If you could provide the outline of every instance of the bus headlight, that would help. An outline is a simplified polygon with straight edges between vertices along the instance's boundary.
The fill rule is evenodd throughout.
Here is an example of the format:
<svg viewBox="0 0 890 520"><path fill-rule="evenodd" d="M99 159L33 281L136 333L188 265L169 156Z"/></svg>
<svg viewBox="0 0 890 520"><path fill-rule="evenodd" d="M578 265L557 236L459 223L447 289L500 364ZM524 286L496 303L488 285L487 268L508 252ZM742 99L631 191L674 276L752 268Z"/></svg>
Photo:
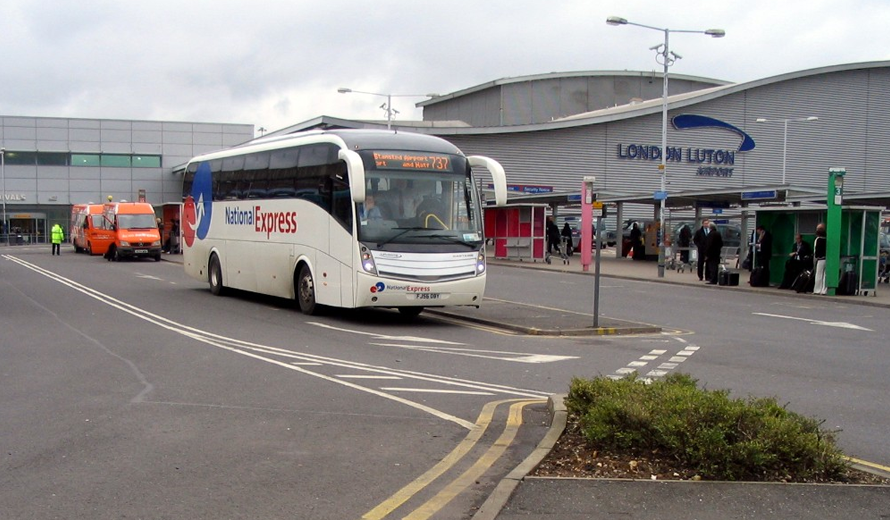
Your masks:
<svg viewBox="0 0 890 520"><path fill-rule="evenodd" d="M153 241L152 244L153 247L162 245L160 240L157 241Z"/></svg>
<svg viewBox="0 0 890 520"><path fill-rule="evenodd" d="M121 246L129 246L129 242L127 241L121 240L120 243Z"/></svg>
<svg viewBox="0 0 890 520"><path fill-rule="evenodd" d="M486 268L485 255L484 251L480 250L477 257L476 272L476 276L481 275L485 273Z"/></svg>
<svg viewBox="0 0 890 520"><path fill-rule="evenodd" d="M376 266L370 251L364 250L361 254L361 258L362 268L367 272L374 275L377 275L377 271Z"/></svg>

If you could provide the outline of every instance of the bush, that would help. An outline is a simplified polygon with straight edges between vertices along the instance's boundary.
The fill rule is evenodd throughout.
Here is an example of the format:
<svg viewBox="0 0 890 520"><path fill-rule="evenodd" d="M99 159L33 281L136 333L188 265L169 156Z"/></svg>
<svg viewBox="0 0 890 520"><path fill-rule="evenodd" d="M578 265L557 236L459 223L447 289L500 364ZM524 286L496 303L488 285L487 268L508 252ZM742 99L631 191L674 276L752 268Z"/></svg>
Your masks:
<svg viewBox="0 0 890 520"><path fill-rule="evenodd" d="M635 376L617 380L601 377L591 380L574 378L566 402L568 413L577 416L584 436L593 449L613 450L638 454L656 452L696 471L701 478L727 480L770 480L783 479L792 481L835 480L843 477L849 467L836 442L835 433L821 429L821 422L789 411L771 398L731 399L727 390L710 391L698 388L696 380L687 375L676 373L647 384Z"/></svg>

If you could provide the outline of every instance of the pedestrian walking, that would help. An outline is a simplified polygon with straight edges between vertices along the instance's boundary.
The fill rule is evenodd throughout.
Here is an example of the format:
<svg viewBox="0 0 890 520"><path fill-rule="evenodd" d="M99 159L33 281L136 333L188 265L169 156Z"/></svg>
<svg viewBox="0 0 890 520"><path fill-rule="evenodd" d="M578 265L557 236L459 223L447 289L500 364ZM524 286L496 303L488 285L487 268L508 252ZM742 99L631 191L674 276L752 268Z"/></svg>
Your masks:
<svg viewBox="0 0 890 520"><path fill-rule="evenodd" d="M693 243L697 249L697 273L700 281L704 280L706 250L707 244L707 238L710 232L710 223L709 219L703 219L701 228L696 231L693 237Z"/></svg>
<svg viewBox="0 0 890 520"><path fill-rule="evenodd" d="M60 255L61 244L64 239L64 232L62 227L57 223L51 228L52 255Z"/></svg>

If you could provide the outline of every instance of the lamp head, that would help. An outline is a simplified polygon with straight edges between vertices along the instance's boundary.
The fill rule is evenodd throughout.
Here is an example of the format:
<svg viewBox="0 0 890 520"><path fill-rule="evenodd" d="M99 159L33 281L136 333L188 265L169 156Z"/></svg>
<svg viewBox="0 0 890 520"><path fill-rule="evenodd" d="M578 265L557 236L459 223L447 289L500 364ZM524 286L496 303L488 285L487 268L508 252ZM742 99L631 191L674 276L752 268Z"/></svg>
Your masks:
<svg viewBox="0 0 890 520"><path fill-rule="evenodd" d="M337 89L337 92L343 94L352 92L352 89L348 88L344 88L342 87Z"/></svg>
<svg viewBox="0 0 890 520"><path fill-rule="evenodd" d="M760 123L764 123L769 122L769 120L765 118L757 118L755 121L755 122Z"/></svg>
<svg viewBox="0 0 890 520"><path fill-rule="evenodd" d="M815 121L819 119L818 117L814 116L810 116L806 118L806 121Z"/></svg>
<svg viewBox="0 0 890 520"><path fill-rule="evenodd" d="M721 29L709 29L704 32L705 34L715 38L721 38L725 36L725 31Z"/></svg>
<svg viewBox="0 0 890 520"><path fill-rule="evenodd" d="M612 16L607 18L606 23L610 25L625 25L629 22L626 19L619 17Z"/></svg>

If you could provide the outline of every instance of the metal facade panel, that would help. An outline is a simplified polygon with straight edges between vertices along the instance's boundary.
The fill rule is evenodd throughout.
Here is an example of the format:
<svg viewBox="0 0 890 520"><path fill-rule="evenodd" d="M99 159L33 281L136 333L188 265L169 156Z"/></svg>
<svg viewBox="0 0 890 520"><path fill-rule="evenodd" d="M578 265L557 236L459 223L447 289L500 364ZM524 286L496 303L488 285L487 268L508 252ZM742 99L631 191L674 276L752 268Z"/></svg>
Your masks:
<svg viewBox="0 0 890 520"><path fill-rule="evenodd" d="M881 190L890 185L890 148L886 145L890 131L890 120L883 116L890 103L890 68L873 68L808 76L751 88L709 101L669 110L669 117L684 114L704 115L728 123L749 134L755 140L755 148L745 152L737 151L743 137L723 128L668 129L668 148L680 148L680 160L667 162L667 191L714 190L781 183L782 157L786 158L786 183L820 190L826 188L828 167L847 167L846 192ZM646 193L660 188L659 158L629 160L620 156L620 145L661 146L661 117L659 113L624 120L560 130L475 136L447 136L466 152L490 155L503 163L511 184L551 185L557 190L577 191L583 175L597 175L597 188L613 192ZM816 116L818 121L789 123L787 150L783 152L782 123L754 123L757 118L780 119ZM706 157L709 150L733 153L733 163L694 162L689 157ZM701 175L709 167L731 168L731 176Z"/></svg>
<svg viewBox="0 0 890 520"><path fill-rule="evenodd" d="M523 82L514 84L504 85L502 88L502 97L503 101L502 114L502 125L507 126L525 124L532 120L532 113L533 103L531 82Z"/></svg>
<svg viewBox="0 0 890 520"><path fill-rule="evenodd" d="M559 106L561 86L559 80L549 80L547 81L532 82L529 86L531 90L531 123L537 123L548 122L561 112Z"/></svg>

